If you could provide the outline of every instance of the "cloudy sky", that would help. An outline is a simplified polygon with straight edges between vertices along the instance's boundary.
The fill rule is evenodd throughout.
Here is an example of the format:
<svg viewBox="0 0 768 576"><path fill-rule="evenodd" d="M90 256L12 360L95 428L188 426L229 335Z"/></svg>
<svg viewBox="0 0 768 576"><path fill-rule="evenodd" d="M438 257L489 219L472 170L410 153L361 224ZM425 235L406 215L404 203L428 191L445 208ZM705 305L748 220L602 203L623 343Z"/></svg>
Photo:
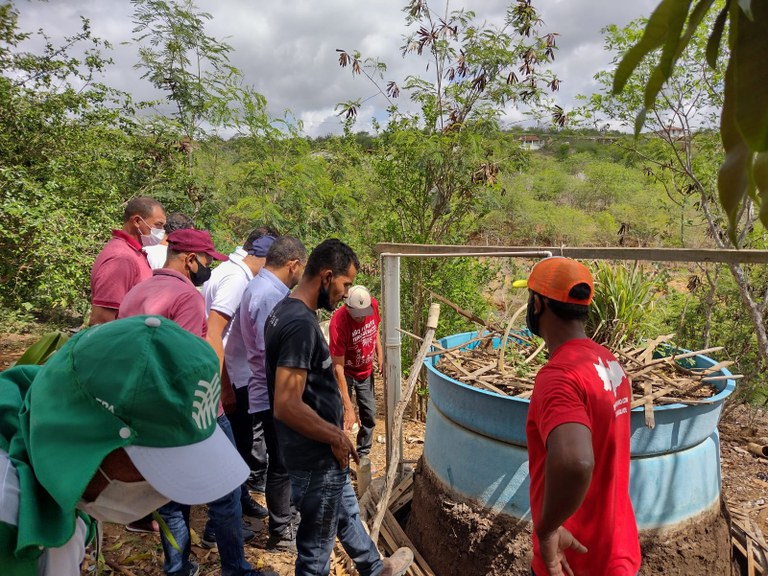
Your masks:
<svg viewBox="0 0 768 576"><path fill-rule="evenodd" d="M406 30L402 10L403 0L281 0L268 2L261 0L196 0L196 6L214 17L208 24L208 34L224 40L232 46L231 62L243 71L246 82L266 97L270 114L281 118L287 109L304 122L305 132L312 136L338 132L341 124L333 109L338 102L372 96L376 91L366 80L338 67L336 49L358 50L366 56L378 57L388 65L387 78L401 81L409 74L424 74L424 61L414 56L401 57L399 48ZM610 58L602 49L601 28L609 24L622 25L639 16L649 16L658 0L534 0L544 22L542 31L559 33L556 61L552 68L563 82L555 100L566 109L573 106L575 94L590 94L595 88L593 74L607 66ZM148 82L132 67L138 61L136 45L130 44L132 32L132 6L129 0L16 1L22 30L43 29L55 39L77 31L81 16L89 17L94 34L110 41L114 46L111 55L115 63L103 80L110 85L133 93L135 97L149 99L157 96ZM476 11L478 19L500 24L507 4L502 0L453 0L450 9L463 8ZM374 115L380 116L387 103L380 96L367 100L359 115L358 129L367 130ZM511 109L506 118L508 124L520 121L521 114ZM440 13L444 10L445 3L435 1L430 5Z"/></svg>

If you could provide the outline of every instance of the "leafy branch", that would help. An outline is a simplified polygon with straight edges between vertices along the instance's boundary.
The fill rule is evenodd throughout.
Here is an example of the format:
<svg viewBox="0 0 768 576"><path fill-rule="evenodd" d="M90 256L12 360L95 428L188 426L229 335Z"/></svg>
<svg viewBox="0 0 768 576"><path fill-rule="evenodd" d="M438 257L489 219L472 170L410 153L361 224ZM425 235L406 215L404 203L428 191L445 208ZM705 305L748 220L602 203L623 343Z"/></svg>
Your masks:
<svg viewBox="0 0 768 576"><path fill-rule="evenodd" d="M729 52L724 79L724 93L720 121L720 130L725 156L718 175L719 200L728 218L728 231L732 244L740 246L737 228L738 219L751 210L748 202L755 201L760 205L759 218L768 227L768 70L763 59L768 50L768 2L747 0L700 0L694 4L692 0L662 0L649 19L643 35L624 56L615 72L613 90L616 95L624 89L630 77L645 59L660 51L660 56L645 85L644 102L636 118L635 131L637 135L645 122L647 111L652 108L665 83L673 76L674 68L697 31L706 26L708 13L720 9L710 30L706 51L707 62L712 69L717 69L723 36L727 27Z"/></svg>

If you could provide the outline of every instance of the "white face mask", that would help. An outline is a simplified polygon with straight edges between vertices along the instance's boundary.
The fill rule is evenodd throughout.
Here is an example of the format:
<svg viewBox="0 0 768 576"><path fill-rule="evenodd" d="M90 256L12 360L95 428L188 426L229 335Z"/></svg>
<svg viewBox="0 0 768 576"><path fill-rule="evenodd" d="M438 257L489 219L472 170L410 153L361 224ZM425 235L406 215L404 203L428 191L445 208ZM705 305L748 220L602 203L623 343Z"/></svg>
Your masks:
<svg viewBox="0 0 768 576"><path fill-rule="evenodd" d="M164 228L153 228L149 226L143 218L141 218L144 223L149 227L149 235L141 234L140 231L141 241L143 246L152 246L157 245L161 243L165 236L165 232Z"/></svg>
<svg viewBox="0 0 768 576"><path fill-rule="evenodd" d="M121 524L127 524L143 517L170 501L169 499L156 491L147 481L127 482L110 479L99 466L98 471L107 479L109 483L93 502L86 502L81 499L76 507L97 520Z"/></svg>

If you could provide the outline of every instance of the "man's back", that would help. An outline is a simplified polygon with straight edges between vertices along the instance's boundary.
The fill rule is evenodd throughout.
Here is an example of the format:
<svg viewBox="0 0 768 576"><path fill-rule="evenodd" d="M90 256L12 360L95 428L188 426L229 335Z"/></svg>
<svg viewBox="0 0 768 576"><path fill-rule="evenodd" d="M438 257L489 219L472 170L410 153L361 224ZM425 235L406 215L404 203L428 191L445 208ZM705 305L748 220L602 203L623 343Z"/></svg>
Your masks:
<svg viewBox="0 0 768 576"><path fill-rule="evenodd" d="M572 339L556 349L548 364L539 371L530 405L527 426L531 488L531 507L534 524L539 521L544 495L544 481L547 437L558 425L569 423L580 424L590 429L595 464L589 489L581 506L563 525L589 550L585 555L566 550L568 561L576 574L635 575L640 566L640 554L637 529L628 490L629 476L630 386L622 368L610 352L590 339ZM538 550L538 540L534 534L534 572L546 575Z"/></svg>
<svg viewBox="0 0 768 576"><path fill-rule="evenodd" d="M202 291L205 302L206 313L210 313L210 309L217 311L233 320L240 303L244 290L253 276L249 268L244 264L240 255L236 252L229 255L229 260L220 264L212 270L211 277L204 285ZM223 336L225 343L232 325L231 319Z"/></svg>
<svg viewBox="0 0 768 576"><path fill-rule="evenodd" d="M91 272L91 301L93 305L113 309L119 308L126 293L138 283L151 277L152 270L138 241L122 231L114 230L110 241L104 247L95 260Z"/></svg>
<svg viewBox="0 0 768 576"><path fill-rule="evenodd" d="M167 268L163 268L154 271L152 277L137 285L127 293L119 309L118 318L123 318L143 314L158 315L170 319L186 330L200 337L205 337L207 330L204 301L202 296L193 285L191 281L178 272Z"/></svg>
<svg viewBox="0 0 768 576"><path fill-rule="evenodd" d="M270 408L266 376L264 331L267 318L275 306L290 293L289 288L271 272L263 267L260 272L249 282L243 294L240 308L233 321L233 338L224 351L229 365L230 358L241 357L247 358L250 412L261 412Z"/></svg>

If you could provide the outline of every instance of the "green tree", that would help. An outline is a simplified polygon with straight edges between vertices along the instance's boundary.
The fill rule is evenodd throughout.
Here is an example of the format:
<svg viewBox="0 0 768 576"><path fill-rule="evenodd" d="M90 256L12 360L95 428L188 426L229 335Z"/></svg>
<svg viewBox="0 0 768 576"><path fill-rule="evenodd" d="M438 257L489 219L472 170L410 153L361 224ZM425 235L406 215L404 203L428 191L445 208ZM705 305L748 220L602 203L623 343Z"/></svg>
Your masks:
<svg viewBox="0 0 768 576"><path fill-rule="evenodd" d="M373 238L397 242L442 243L467 242L478 221L484 189L497 186L500 170L517 168L526 161L518 146L502 139L497 123L504 109L522 102L533 104L545 89L556 90L560 81L546 69L556 50L555 34L539 35L541 20L529 0L510 3L503 21L497 25L480 21L472 11L450 10L448 2L440 15L424 0L413 0L404 7L407 28L413 31L404 37L403 56L414 56L427 61L430 78L411 76L402 81L385 80L386 65L375 59L365 59L357 52L338 50L340 66L349 67L354 75L366 75L388 105L389 118L378 139L373 162L375 179L366 217ZM427 279L439 279L447 297L466 303L468 295L478 295L472 303L480 308L480 278L465 274L461 283L455 282L456 264L421 260L404 262L403 289L405 294L404 319L414 333L421 333L426 316ZM339 105L349 131L362 101L358 98ZM417 105L417 112L401 111L396 102L402 91Z"/></svg>
<svg viewBox="0 0 768 576"><path fill-rule="evenodd" d="M176 108L171 119L159 117L152 118L151 130L166 139L169 134L176 138L178 147L186 158L187 176L185 187L193 215L204 220L212 219L219 207L215 205L211 188L201 184L199 175L195 170L195 152L200 140L207 136L212 129L229 128L253 133L270 129L270 124L266 114L266 99L245 85L241 72L228 61L232 47L205 32L206 22L213 17L208 13L199 11L192 0L131 0L134 7L134 40L139 46L139 61L136 66L155 87L165 93L168 101Z"/></svg>
<svg viewBox="0 0 768 576"><path fill-rule="evenodd" d="M734 0L662 0L649 18L642 35L637 35L616 68L613 85L615 95L625 89L633 74L640 73L651 64L652 72L644 76L644 93L635 124L635 132L640 133L647 114L672 78L687 68L688 45L700 43L702 36L708 35L704 55L712 70L723 70L722 60L727 60L723 80L720 122L720 134L725 154L718 175L719 201L728 217L731 242L739 247L737 224L745 212L751 212L751 201L759 202L759 218L768 227L768 74L763 59L768 49L768 3L762 1ZM721 43L727 29L727 47L721 59Z"/></svg>
<svg viewBox="0 0 768 576"><path fill-rule="evenodd" d="M600 123L612 120L627 124L633 121L637 109L646 105L642 120L651 133L647 137L656 142L656 147L637 139L631 148L642 160L648 172L667 188L671 198L679 203L683 219L685 206L692 204L698 208L706 223L710 241L720 248L765 247L753 200L747 197L741 201L741 210L736 214L725 214L717 201L718 182L722 183L723 168L718 171L724 152L714 136L717 119L716 111L723 105L727 89L721 73L707 64L706 55L709 48L706 23L715 28L718 24L711 18L702 20L702 29L693 28L679 54L674 54L679 65L669 72L657 99L649 100L648 91L660 74L657 70L664 64L665 50L649 55L635 66L633 75L625 80L622 92L609 92L613 73L605 71L596 75L605 90L593 96L586 111L587 117ZM754 329L762 365L768 367L768 334L766 330L766 310L768 306L768 288L763 278L748 266L734 263L728 265L745 311ZM613 26L606 28L606 48L616 54L613 63L619 75L638 38L648 34L642 32L645 21L638 20L621 29ZM704 308L708 318L713 310ZM732 306L739 306L738 300L732 302Z"/></svg>
<svg viewBox="0 0 768 576"><path fill-rule="evenodd" d="M49 314L75 309L83 313L87 304L88 270L81 262L90 260L111 215L109 206L119 206L119 187L123 184L120 167L132 154L131 146L117 128L121 120L122 96L96 81L97 76L110 62L101 54L107 44L93 37L87 20L83 20L80 32L65 39L59 47L40 31L45 47L40 54L23 51L20 47L32 34L18 30L18 13L13 4L0 5L0 207L0 302L3 307L45 311ZM83 50L85 58L72 55L74 50Z"/></svg>

